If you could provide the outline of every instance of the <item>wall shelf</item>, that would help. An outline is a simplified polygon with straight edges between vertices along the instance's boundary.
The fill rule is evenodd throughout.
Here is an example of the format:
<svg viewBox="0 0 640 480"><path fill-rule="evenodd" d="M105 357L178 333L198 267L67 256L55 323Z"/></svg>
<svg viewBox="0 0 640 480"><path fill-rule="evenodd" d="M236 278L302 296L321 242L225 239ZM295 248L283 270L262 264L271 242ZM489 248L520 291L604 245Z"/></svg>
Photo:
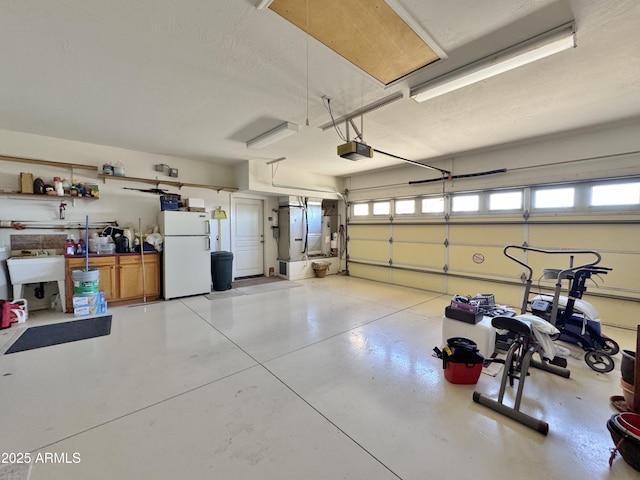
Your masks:
<svg viewBox="0 0 640 480"><path fill-rule="evenodd" d="M173 186L178 188L187 187L207 189L219 192L221 191L234 192L239 188L224 186L208 185L191 183L187 183L175 181L155 179L140 178L134 177L109 175L99 174L98 177L106 183L106 180L112 180L133 182L144 183L152 185L159 189L159 185Z"/></svg>
<svg viewBox="0 0 640 480"><path fill-rule="evenodd" d="M58 196L60 195L35 194L31 193L11 192L0 192L0 196L6 196L15 197L21 199L48 200L69 199L94 200L98 200L99 197L76 196L68 195Z"/></svg>
<svg viewBox="0 0 640 480"><path fill-rule="evenodd" d="M8 156L0 155L0 160L13 162L30 164L43 165L57 167L65 169L77 169L97 171L97 167L94 165L89 165L73 163L59 162L52 161L46 160L25 158Z"/></svg>

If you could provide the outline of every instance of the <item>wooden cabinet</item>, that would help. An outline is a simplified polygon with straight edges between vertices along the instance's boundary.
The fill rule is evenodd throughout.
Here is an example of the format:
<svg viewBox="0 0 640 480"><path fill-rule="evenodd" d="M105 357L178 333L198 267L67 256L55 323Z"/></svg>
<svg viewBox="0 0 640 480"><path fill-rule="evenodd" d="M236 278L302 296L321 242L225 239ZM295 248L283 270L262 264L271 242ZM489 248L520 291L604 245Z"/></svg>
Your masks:
<svg viewBox="0 0 640 480"><path fill-rule="evenodd" d="M108 304L115 305L145 300L157 300L160 295L160 280L159 257L158 252L146 252L143 260L139 254L135 255L116 255L94 256L89 258L89 267L98 269L100 273L99 284L99 290L104 291ZM73 283L72 270L85 269L85 258L66 258L66 277L65 282L67 311L72 312Z"/></svg>
<svg viewBox="0 0 640 480"><path fill-rule="evenodd" d="M124 256L119 258L119 265L118 270L120 299L128 299L141 298L145 296L159 296L159 271L158 254L154 253L150 255L144 254L144 263L140 256Z"/></svg>

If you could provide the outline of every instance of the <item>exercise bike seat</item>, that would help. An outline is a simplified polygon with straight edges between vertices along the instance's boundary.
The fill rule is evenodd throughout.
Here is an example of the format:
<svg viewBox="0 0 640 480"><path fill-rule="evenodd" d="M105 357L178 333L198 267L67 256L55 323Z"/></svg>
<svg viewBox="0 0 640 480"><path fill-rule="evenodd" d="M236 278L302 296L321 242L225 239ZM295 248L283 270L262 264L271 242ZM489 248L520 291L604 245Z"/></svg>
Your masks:
<svg viewBox="0 0 640 480"><path fill-rule="evenodd" d="M507 330L514 333L530 337L534 337L531 322L515 317L509 317L499 316L493 318L491 322L493 327L499 330Z"/></svg>

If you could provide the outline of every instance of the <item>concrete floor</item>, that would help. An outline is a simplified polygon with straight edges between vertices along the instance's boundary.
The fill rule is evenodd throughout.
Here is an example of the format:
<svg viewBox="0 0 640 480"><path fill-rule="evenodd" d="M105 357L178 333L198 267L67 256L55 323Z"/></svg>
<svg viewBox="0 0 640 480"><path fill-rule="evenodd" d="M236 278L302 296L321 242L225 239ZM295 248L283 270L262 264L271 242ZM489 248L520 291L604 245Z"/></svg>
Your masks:
<svg viewBox="0 0 640 480"><path fill-rule="evenodd" d="M601 375L589 369L576 348L569 359L570 380L534 369L526 384L522 410L547 421L551 430L546 437L471 401L474 389L495 396L501 379L482 374L477 386L453 385L444 379L441 361L432 355L433 346L442 346L441 321L449 296L339 276L247 287L243 295L210 299L201 296L137 306L109 308L114 322L109 336L0 356L0 453L0 478L55 479L393 479L561 479L632 479L640 476L618 456L610 470L608 463L612 442L605 423L613 413L608 397L621 394L618 353L616 371ZM635 332L610 328L605 331L624 348L635 350ZM27 325L38 325L71 317L34 311ZM0 332L0 352L4 352L20 333L16 326ZM30 467L14 463L27 452L32 460Z"/></svg>

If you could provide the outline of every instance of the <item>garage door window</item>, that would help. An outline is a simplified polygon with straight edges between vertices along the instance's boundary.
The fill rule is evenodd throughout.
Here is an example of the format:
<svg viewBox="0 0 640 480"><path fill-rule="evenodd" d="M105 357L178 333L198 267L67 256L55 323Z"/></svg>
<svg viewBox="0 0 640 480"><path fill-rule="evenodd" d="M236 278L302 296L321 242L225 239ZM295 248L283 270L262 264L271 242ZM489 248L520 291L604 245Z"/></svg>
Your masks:
<svg viewBox="0 0 640 480"><path fill-rule="evenodd" d="M422 203L421 208L422 213L443 213L445 205L444 201L444 197L437 197L433 198L426 198L422 199Z"/></svg>
<svg viewBox="0 0 640 480"><path fill-rule="evenodd" d="M414 198L409 200L399 200L395 201L395 215L411 214L415 214L415 202Z"/></svg>
<svg viewBox="0 0 640 480"><path fill-rule="evenodd" d="M489 209L493 211L498 210L518 210L522 208L522 194L521 190L516 192L507 192L491 193L489 197Z"/></svg>
<svg viewBox="0 0 640 480"><path fill-rule="evenodd" d="M537 190L534 195L534 208L568 208L574 206L574 188L559 188L555 189Z"/></svg>
<svg viewBox="0 0 640 480"><path fill-rule="evenodd" d="M635 183L616 184L593 186L591 193L591 206L604 206L627 205L636 205L640 204L640 182Z"/></svg>
<svg viewBox="0 0 640 480"><path fill-rule="evenodd" d="M389 215L390 213L390 202L386 201L387 202L375 202L373 205L373 214L376 215Z"/></svg>
<svg viewBox="0 0 640 480"><path fill-rule="evenodd" d="M479 210L479 195L464 195L460 196L454 196L452 199L452 212L474 212Z"/></svg>
<svg viewBox="0 0 640 480"><path fill-rule="evenodd" d="M360 204L354 204L353 207L353 215L356 216L368 216L369 214L369 205L366 203L362 203Z"/></svg>

